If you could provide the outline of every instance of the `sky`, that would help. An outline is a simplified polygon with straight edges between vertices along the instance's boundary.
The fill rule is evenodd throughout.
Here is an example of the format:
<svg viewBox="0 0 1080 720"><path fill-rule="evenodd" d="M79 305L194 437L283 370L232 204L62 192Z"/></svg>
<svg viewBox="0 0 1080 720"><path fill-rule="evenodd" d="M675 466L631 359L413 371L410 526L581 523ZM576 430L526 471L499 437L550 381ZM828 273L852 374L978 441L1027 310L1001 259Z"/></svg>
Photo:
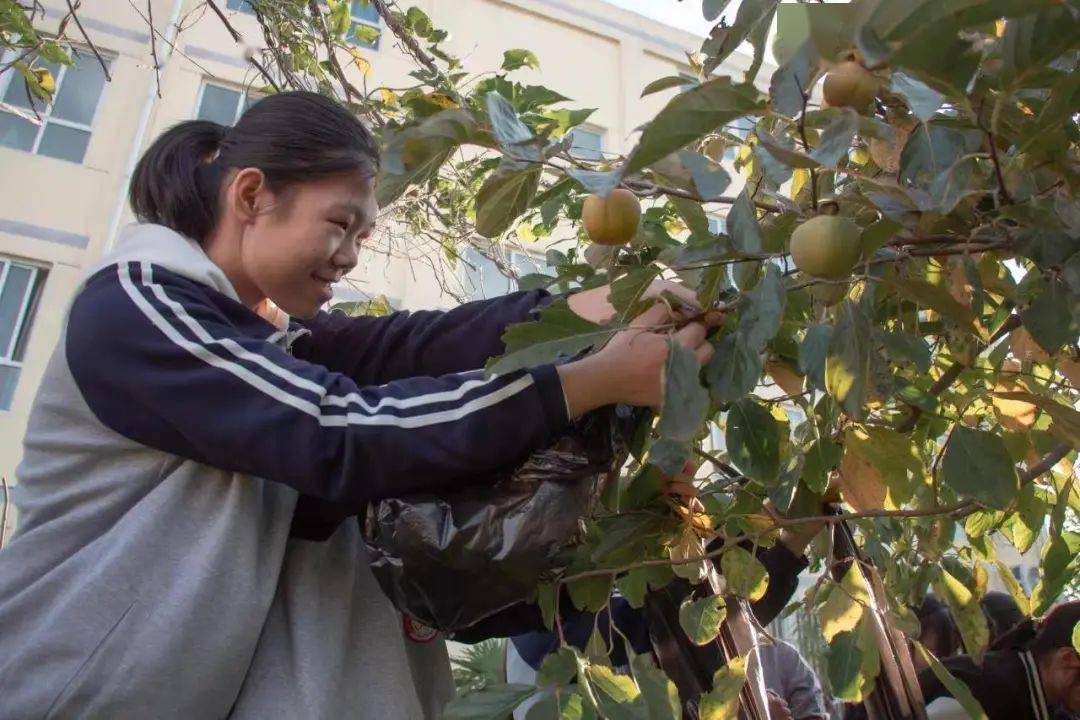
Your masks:
<svg viewBox="0 0 1080 720"><path fill-rule="evenodd" d="M636 12L650 18L703 36L707 35L712 24L705 21L702 14L702 0L606 0L611 4ZM723 15L731 22L739 4L739 0L731 0Z"/></svg>

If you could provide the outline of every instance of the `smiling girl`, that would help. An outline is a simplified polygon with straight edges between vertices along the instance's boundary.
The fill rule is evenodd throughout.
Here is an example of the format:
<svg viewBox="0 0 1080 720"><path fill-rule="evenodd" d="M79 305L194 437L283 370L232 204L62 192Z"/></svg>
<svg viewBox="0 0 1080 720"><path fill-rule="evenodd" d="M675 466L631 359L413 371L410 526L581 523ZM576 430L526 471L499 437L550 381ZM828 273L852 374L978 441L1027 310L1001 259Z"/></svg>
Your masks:
<svg viewBox="0 0 1080 720"><path fill-rule="evenodd" d="M140 223L128 228L115 251L88 275L76 296L31 413L17 490L20 529L0 555L0 718L416 718L437 716L451 689L444 644L403 630L403 620L381 593L367 567L356 514L374 498L453 486L513 466L563 433L571 419L606 404L657 405L668 338L647 328L669 322L667 308L657 305L599 352L582 360L489 377L474 369L503 350L500 337L507 324L527 320L549 297L537 290L439 312L398 313L385 318L354 318L320 312L335 282L355 267L360 246L373 231L378 150L372 134L344 108L313 93L271 95L247 111L234 128L194 120L169 129L148 149L135 171L129 198ZM574 312L600 322L613 313L604 288L571 297ZM673 335L704 362L711 352L703 326L694 322Z"/></svg>

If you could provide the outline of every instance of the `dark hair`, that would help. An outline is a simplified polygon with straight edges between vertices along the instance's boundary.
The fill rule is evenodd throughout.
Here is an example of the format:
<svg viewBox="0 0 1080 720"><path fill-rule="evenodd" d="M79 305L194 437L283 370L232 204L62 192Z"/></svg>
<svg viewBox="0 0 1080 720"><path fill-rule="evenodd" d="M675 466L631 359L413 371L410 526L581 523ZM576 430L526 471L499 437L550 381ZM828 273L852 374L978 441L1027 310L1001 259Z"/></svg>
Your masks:
<svg viewBox="0 0 1080 720"><path fill-rule="evenodd" d="M1025 616L1019 607L1012 595L1001 591L989 591L984 596L981 603L984 614L987 619L991 635L991 643L1004 634L1025 620Z"/></svg>
<svg viewBox="0 0 1080 720"><path fill-rule="evenodd" d="M219 189L228 168L257 168L263 172L271 190L276 192L293 183L354 170L373 177L378 172L379 154L377 143L371 132L341 104L312 92L294 91L267 96L249 108L233 128L202 120L184 121L167 130L147 149L135 169L128 198L138 220L164 225L198 241L205 239L217 221Z"/></svg>
<svg viewBox="0 0 1080 720"><path fill-rule="evenodd" d="M1058 604L1042 620L1026 619L1002 636L991 646L991 650L1029 650L1037 657L1048 654L1060 648L1072 646L1072 633L1080 619L1080 600Z"/></svg>
<svg viewBox="0 0 1080 720"><path fill-rule="evenodd" d="M927 594L920 605L915 609L915 613L920 623L920 640L938 657L948 657L961 653L963 649L963 643L959 630L947 605L933 594Z"/></svg>

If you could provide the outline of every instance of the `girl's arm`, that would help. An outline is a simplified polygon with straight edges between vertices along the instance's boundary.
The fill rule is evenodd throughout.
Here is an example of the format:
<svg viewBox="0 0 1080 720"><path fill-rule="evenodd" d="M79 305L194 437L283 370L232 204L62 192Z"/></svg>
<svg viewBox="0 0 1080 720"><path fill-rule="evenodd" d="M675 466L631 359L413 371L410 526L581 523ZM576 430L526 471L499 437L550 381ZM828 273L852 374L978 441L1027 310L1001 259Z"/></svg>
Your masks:
<svg viewBox="0 0 1080 720"><path fill-rule="evenodd" d="M79 389L100 422L136 442L216 467L286 484L304 494L357 510L372 498L434 488L476 478L513 464L551 441L567 425L567 412L558 372L551 365L488 379L478 372L398 380L376 387L359 385L346 375L297 359L264 340L238 331L228 303L216 303L204 286L145 262L109 267L92 277L73 304L67 329L66 357Z"/></svg>
<svg viewBox="0 0 1080 720"><path fill-rule="evenodd" d="M503 352L502 333L508 325L532 319L536 310L550 302L550 296L544 291L515 292L504 297L467 303L447 311L403 311L382 317L351 317L339 312L321 312L314 318L302 323L311 333L296 341L292 349L297 356L344 374L361 384L379 384L402 378L425 375L435 376L482 368L488 359Z"/></svg>
<svg viewBox="0 0 1080 720"><path fill-rule="evenodd" d="M294 355L345 374L360 384L383 383L401 378L422 375L440 375L482 368L489 358L502 354L505 350L501 337L508 325L534 319L538 310L551 302L552 296L542 290L517 292L495 299L470 302L448 311L399 312L385 317L350 317L342 313L321 313L304 324L311 334L298 339L293 347ZM571 310L587 320L598 323L607 322L616 312L608 300L609 288L605 286L576 293L568 298ZM672 282L656 281L643 293L642 298L658 298L664 293L672 293L690 306L697 304L693 293Z"/></svg>

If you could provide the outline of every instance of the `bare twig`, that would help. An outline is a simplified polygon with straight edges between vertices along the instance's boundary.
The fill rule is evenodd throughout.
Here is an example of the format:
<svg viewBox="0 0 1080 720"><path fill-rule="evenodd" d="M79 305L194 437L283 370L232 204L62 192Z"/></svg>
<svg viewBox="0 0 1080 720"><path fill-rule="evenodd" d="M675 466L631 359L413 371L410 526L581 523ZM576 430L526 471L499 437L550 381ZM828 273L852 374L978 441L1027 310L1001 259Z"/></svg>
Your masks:
<svg viewBox="0 0 1080 720"><path fill-rule="evenodd" d="M364 98L364 94L359 90L346 78L345 73L336 56L335 47L324 18L320 10L318 0L308 0L308 8L313 20L317 27L327 51L328 58L334 75L341 84L346 96L347 100L352 101L353 97Z"/></svg>
<svg viewBox="0 0 1080 720"><path fill-rule="evenodd" d="M807 104L809 99L809 93L802 88L798 81L797 76L793 75L802 100L802 111L800 114L798 126L804 149L809 154L811 150L806 133L805 124ZM816 213L818 208L817 174L815 168L811 167L809 170L811 189L812 207Z"/></svg>
<svg viewBox="0 0 1080 720"><path fill-rule="evenodd" d="M994 167L997 180L1002 199L1005 203L1010 205L1014 204L1014 200L1007 190L999 160L994 135L992 131L987 131L987 136L992 163Z"/></svg>
<svg viewBox="0 0 1080 720"><path fill-rule="evenodd" d="M158 57L156 45L156 33L152 31L150 34L151 44L151 54L153 59L156 82L156 93L158 98L161 98L160 62ZM152 0L147 0L147 15L149 24L153 30L154 26L152 10Z"/></svg>
<svg viewBox="0 0 1080 720"><path fill-rule="evenodd" d="M1022 484L1028 484L1044 473L1050 470L1061 460L1068 455L1072 448L1068 443L1061 442L1053 446L1050 451L1031 467L1020 473L1020 479Z"/></svg>
<svg viewBox="0 0 1080 720"><path fill-rule="evenodd" d="M409 54L433 73L442 78L442 74L432 57L421 48L412 34L403 28L384 0L369 0L394 36L405 46Z"/></svg>
<svg viewBox="0 0 1080 720"><path fill-rule="evenodd" d="M206 4L215 14L219 19L234 41L241 44L243 41L242 35L236 30L226 16L218 6L214 0L205 0ZM259 73L267 82L275 92L279 92L280 88L278 84L261 63L249 52L246 59Z"/></svg>
<svg viewBox="0 0 1080 720"><path fill-rule="evenodd" d="M633 190L638 191L638 195L647 196L672 195L704 203L715 203L732 204L737 201L738 197L726 196L704 197L696 193L679 188L643 180L625 179L622 184ZM780 213L784 211L780 206L770 203L758 201L753 202L758 209L773 213Z"/></svg>
<svg viewBox="0 0 1080 720"><path fill-rule="evenodd" d="M7 517L9 501L9 489L6 481L6 477L0 476L0 489L2 489L3 501L3 507L0 511L0 548L4 546Z"/></svg>
<svg viewBox="0 0 1080 720"><path fill-rule="evenodd" d="M74 4L71 0L66 0L70 15L82 35L84 40L91 50L97 59L104 73L106 80L111 82L111 77L108 69L108 65L83 27L76 12L77 9L81 3L81 0L75 0Z"/></svg>
<svg viewBox="0 0 1080 720"><path fill-rule="evenodd" d="M927 393L936 398L952 385L960 375L969 365L957 362L950 365L934 383ZM1020 325L1021 321L1019 315L1010 315L993 334L986 343L981 345L976 352L976 356L988 347ZM897 431L904 433L910 432L914 427L924 412L921 408L913 406L911 411L907 418L896 427Z"/></svg>

